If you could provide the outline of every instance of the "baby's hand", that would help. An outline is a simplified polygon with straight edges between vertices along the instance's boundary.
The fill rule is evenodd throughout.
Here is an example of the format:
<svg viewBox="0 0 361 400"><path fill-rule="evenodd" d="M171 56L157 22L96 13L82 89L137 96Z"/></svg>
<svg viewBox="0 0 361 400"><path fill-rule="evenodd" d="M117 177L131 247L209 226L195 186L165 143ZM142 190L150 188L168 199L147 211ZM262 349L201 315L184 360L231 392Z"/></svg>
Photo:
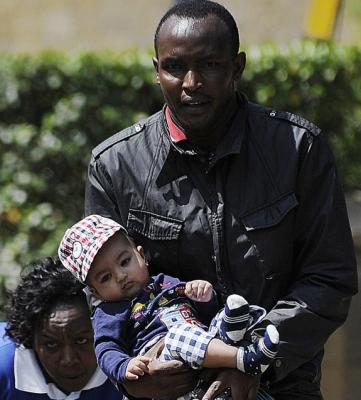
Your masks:
<svg viewBox="0 0 361 400"><path fill-rule="evenodd" d="M208 302L212 299L213 295L213 289L212 284L207 281L201 280L196 280L188 282L187 281L185 288L185 292L186 296L192 300L200 302Z"/></svg>
<svg viewBox="0 0 361 400"><path fill-rule="evenodd" d="M146 373L148 373L148 365L151 360L149 357L141 356L133 358L132 358L128 364L126 371L126 379L131 380L135 380L139 379L139 376L143 376Z"/></svg>

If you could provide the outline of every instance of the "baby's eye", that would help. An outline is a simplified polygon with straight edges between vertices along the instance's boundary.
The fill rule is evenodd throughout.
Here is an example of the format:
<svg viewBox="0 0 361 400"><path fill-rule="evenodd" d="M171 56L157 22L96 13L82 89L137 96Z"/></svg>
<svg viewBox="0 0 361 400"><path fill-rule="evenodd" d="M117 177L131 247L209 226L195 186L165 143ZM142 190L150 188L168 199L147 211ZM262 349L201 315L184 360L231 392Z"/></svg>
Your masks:
<svg viewBox="0 0 361 400"><path fill-rule="evenodd" d="M122 267L127 266L129 263L131 259L132 258L128 257L124 259L123 259L120 264Z"/></svg>
<svg viewBox="0 0 361 400"><path fill-rule="evenodd" d="M106 274L102 276L100 282L100 283L104 283L108 281L111 277L111 276L110 274Z"/></svg>

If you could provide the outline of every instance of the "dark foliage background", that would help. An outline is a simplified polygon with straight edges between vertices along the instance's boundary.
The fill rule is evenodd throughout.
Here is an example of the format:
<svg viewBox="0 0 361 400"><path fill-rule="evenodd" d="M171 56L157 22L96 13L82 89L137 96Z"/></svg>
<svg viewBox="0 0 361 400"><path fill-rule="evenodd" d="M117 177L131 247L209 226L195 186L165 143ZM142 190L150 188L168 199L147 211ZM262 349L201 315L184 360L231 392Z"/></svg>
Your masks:
<svg viewBox="0 0 361 400"><path fill-rule="evenodd" d="M160 109L162 105L162 96L155 82L150 53L127 52L122 54L106 53L92 53L73 55L46 53L36 56L25 55L17 56L2 55L0 62L0 256L2 271L14 264L23 265L42 256L54 254L64 230L82 216L85 173L91 150L95 145L117 131ZM321 127L333 148L346 190L361 189L361 48L340 46L331 43L306 41L287 48L279 48L269 45L249 50L247 68L239 87L249 99L275 108L296 112L311 120Z"/></svg>

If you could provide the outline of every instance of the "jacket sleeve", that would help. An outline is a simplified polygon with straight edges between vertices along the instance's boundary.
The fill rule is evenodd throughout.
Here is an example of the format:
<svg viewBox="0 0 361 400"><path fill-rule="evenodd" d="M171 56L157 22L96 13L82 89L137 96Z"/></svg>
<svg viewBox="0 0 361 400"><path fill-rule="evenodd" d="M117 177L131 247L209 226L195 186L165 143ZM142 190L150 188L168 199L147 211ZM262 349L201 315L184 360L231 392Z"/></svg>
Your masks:
<svg viewBox="0 0 361 400"><path fill-rule="evenodd" d="M343 193L339 183L333 157L322 136L305 136L301 145L301 153L296 192L299 204L296 214L294 237L294 257L292 269L293 276L287 292L267 315L264 321L264 327L269 322L275 324L279 330L281 343L278 359L266 373L273 380L279 381L290 372L311 359L320 351L328 338L346 319L351 298L357 291L357 272L351 233Z"/></svg>
<svg viewBox="0 0 361 400"><path fill-rule="evenodd" d="M104 373L112 380L118 382L124 382L126 369L131 358L128 353L128 348L126 340L128 309L119 303L103 303L96 309L92 320L93 324L95 339L95 352L98 364Z"/></svg>
<svg viewBox="0 0 361 400"><path fill-rule="evenodd" d="M124 225L125 221L121 221L115 195L115 193L111 179L101 161L101 160L93 156L88 167L88 174L85 193L85 215L98 214L112 219Z"/></svg>

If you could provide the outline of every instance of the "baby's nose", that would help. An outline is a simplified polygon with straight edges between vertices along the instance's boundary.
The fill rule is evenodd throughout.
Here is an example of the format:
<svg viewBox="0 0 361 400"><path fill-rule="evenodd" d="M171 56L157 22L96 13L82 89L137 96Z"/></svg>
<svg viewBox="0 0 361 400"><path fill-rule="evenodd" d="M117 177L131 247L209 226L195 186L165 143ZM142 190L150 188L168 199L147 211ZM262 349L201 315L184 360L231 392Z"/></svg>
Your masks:
<svg viewBox="0 0 361 400"><path fill-rule="evenodd" d="M117 276L116 278L118 282L120 282L126 279L127 275L124 271L118 271Z"/></svg>

